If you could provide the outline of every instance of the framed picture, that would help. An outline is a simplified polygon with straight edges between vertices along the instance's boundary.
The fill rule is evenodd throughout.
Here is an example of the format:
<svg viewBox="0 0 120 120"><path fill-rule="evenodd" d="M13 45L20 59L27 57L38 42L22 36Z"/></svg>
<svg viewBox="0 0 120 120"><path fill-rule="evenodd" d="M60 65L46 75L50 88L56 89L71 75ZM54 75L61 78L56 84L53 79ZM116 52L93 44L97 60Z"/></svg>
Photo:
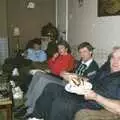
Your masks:
<svg viewBox="0 0 120 120"><path fill-rule="evenodd" d="M120 15L120 0L98 0L98 15L99 17L104 16L113 16Z"/></svg>

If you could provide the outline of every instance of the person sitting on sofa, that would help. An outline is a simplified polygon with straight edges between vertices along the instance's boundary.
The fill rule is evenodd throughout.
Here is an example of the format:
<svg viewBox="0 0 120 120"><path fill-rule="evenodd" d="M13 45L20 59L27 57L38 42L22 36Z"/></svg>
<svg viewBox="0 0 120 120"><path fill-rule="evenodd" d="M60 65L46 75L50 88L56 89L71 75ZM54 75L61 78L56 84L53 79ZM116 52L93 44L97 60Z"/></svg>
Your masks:
<svg viewBox="0 0 120 120"><path fill-rule="evenodd" d="M110 59L110 63L108 66L109 70L101 71L98 72L93 80L88 81L91 82L93 86L92 90L86 92L84 96L70 93L64 90L64 87L53 83L47 85L43 92L43 93L37 101L36 104L34 111L31 115L32 116L40 118L42 114L40 113L47 113L47 115L46 120L73 120L76 112L82 109L91 109L95 110L104 109L104 108L110 111L120 115L120 47L113 51ZM69 76L69 81L71 81L75 75L70 77ZM68 77L66 78L67 77L63 75L64 79L68 79ZM110 64L110 68L109 66Z"/></svg>
<svg viewBox="0 0 120 120"><path fill-rule="evenodd" d="M46 52L40 49L41 45L41 39L36 38L32 40L32 48L28 48L26 51L26 59L32 60L34 62L43 62L47 60L47 54L45 53Z"/></svg>
<svg viewBox="0 0 120 120"><path fill-rule="evenodd" d="M70 47L69 45L66 41L62 40L57 43L58 51L52 55L54 56L48 60L48 66L52 74L56 75L60 75L60 72L63 71L72 71L74 68L74 64L75 60L73 56L72 57Z"/></svg>
<svg viewBox="0 0 120 120"><path fill-rule="evenodd" d="M58 42L55 38L51 36L49 41L48 44L46 52L47 54L47 58L50 59L57 50L57 42Z"/></svg>
<svg viewBox="0 0 120 120"><path fill-rule="evenodd" d="M92 78L95 76L96 72L99 68L97 63L96 62L93 57L93 47L90 43L86 42L81 43L78 47L78 52L79 50L81 60L78 63L74 71L76 73L80 75L81 75ZM65 81L61 81L61 79L59 80L59 78L53 78L53 77L51 78L50 76L46 78L40 76L43 76L39 73L40 74L37 74L34 76L29 88L28 92L27 93L27 97L28 95L32 98L33 98L35 97L31 96L31 91L33 91L33 87L37 89L41 85L35 83L38 83L38 78L39 79L46 81L48 81L45 79L51 79L55 81L60 81L63 83ZM40 95L40 89L39 91L38 89L39 94L38 98ZM64 71L64 73L68 74L68 72ZM27 102L31 100L29 98ZM40 80L39 81L42 85L43 83L40 82ZM61 74L63 72L62 70ZM65 85L64 83L63 86ZM35 86L37 85L38 87ZM38 92L34 93L35 94ZM29 104L31 103L30 101Z"/></svg>
<svg viewBox="0 0 120 120"><path fill-rule="evenodd" d="M29 75L29 71L32 69L37 69L46 64L47 60L47 53L43 50L41 50L41 39L39 38L35 38L33 39L28 41L28 44L27 44L23 54L24 58L24 62L25 60L27 61L31 61L31 63L26 67L24 67L20 68L20 75L21 85L20 83L21 89L25 92L26 92L31 81L33 76L31 75Z"/></svg>

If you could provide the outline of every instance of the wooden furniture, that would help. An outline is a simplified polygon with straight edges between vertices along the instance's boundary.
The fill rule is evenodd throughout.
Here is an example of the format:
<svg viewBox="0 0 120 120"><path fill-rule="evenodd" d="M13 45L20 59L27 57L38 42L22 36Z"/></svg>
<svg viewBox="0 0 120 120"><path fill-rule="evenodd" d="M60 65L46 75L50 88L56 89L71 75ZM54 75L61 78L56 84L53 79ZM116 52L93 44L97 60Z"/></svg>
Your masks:
<svg viewBox="0 0 120 120"><path fill-rule="evenodd" d="M12 120L12 100L8 99L3 99L5 100L0 100L0 111L2 111L6 113L6 114L5 117L6 115L5 120Z"/></svg>
<svg viewBox="0 0 120 120"><path fill-rule="evenodd" d="M0 77L0 111L1 111L6 114L4 114L5 116L5 120L12 120L12 92L10 84L8 79L8 75L6 74L1 74Z"/></svg>

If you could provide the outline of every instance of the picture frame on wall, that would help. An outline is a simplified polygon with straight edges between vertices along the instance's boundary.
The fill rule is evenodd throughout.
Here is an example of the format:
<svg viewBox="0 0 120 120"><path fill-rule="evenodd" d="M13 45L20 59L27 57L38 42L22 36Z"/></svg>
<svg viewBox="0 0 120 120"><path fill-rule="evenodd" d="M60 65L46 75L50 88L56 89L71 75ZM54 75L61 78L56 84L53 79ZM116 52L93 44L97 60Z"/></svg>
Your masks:
<svg viewBox="0 0 120 120"><path fill-rule="evenodd" d="M115 16L120 15L120 0L98 0L98 17L107 16Z"/></svg>

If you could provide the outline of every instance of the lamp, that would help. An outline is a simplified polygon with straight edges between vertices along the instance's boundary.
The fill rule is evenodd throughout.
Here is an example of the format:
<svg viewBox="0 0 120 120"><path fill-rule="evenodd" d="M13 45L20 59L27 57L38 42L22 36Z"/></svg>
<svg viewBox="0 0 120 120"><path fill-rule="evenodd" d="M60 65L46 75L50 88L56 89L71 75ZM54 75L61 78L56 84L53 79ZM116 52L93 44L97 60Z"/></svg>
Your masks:
<svg viewBox="0 0 120 120"><path fill-rule="evenodd" d="M20 31L19 27L14 27L13 32L13 36L20 36Z"/></svg>
<svg viewBox="0 0 120 120"><path fill-rule="evenodd" d="M16 44L16 48L18 52L20 48L20 43L19 39L20 35L20 28L16 26L16 27L13 28L13 36L15 39L17 43Z"/></svg>
<svg viewBox="0 0 120 120"><path fill-rule="evenodd" d="M32 9L36 8L35 7L35 3L31 1L29 3L28 1L27 8Z"/></svg>

